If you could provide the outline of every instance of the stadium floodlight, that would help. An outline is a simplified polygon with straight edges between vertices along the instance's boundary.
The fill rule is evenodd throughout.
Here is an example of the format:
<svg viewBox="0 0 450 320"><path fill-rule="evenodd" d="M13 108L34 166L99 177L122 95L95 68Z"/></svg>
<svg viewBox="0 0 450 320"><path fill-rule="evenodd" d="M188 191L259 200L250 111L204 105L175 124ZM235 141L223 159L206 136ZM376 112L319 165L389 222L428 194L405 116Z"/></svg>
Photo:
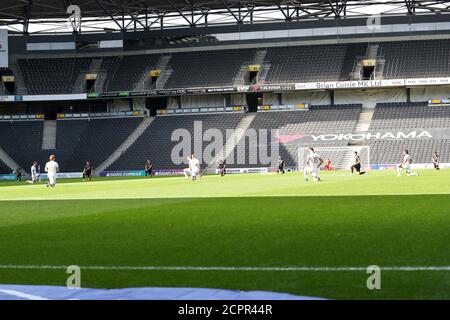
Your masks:
<svg viewBox="0 0 450 320"><path fill-rule="evenodd" d="M360 156L361 160L361 166L362 170L366 170L370 169L370 146L339 146L337 147L314 147L315 152L319 154L321 158L325 161L328 159L331 161L331 170L349 170L353 164L354 157L353 156L356 150ZM303 171L305 164L309 151L308 147L298 147L298 170Z"/></svg>

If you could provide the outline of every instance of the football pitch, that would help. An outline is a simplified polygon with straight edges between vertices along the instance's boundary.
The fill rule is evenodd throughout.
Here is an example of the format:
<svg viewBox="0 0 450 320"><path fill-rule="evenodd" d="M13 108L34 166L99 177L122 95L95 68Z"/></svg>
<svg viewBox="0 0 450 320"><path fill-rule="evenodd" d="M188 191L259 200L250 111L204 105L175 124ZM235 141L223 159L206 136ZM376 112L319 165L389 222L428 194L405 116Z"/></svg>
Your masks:
<svg viewBox="0 0 450 320"><path fill-rule="evenodd" d="M384 170L361 176L348 176L348 172L322 173L323 181L319 183L305 182L299 173L213 176L205 176L197 182L178 177L122 179L98 179L91 182L72 181L59 183L56 188L46 188L42 185L8 182L0 183L0 284L66 285L66 265L79 265L82 271L81 286L88 288L165 287L185 287L272 291L335 299L450 299L450 171L421 170L418 177L397 177L394 171ZM365 282L369 276L365 270L370 264L381 267L381 290L369 290Z"/></svg>

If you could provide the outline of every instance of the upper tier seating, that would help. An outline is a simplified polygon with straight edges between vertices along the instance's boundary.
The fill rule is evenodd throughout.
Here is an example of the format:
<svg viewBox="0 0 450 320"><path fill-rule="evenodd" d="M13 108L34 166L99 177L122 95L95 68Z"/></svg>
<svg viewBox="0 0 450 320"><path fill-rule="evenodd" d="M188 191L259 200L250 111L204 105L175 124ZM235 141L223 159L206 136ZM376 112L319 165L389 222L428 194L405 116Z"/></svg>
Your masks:
<svg viewBox="0 0 450 320"><path fill-rule="evenodd" d="M10 76L14 75L13 71L11 69L7 68L0 68L0 77L3 76Z"/></svg>
<svg viewBox="0 0 450 320"><path fill-rule="evenodd" d="M450 40L428 40L412 41L390 42L381 42L378 53L386 59L386 63L384 69L384 78L390 79L394 78L413 78L436 77L446 77L450 76Z"/></svg>
<svg viewBox="0 0 450 320"><path fill-rule="evenodd" d="M346 45L316 45L314 46L280 47L268 49L265 61L270 63L270 68L266 78L266 82L271 83L306 82L319 81L330 81L339 80L343 66L344 61L346 54Z"/></svg>
<svg viewBox="0 0 450 320"><path fill-rule="evenodd" d="M370 125L370 129L404 129L409 128L413 129L420 128L439 128L450 127L450 107L427 106L427 102L413 102L411 103L380 103L376 105L375 111Z"/></svg>
<svg viewBox="0 0 450 320"><path fill-rule="evenodd" d="M339 79L341 81L346 81L350 80L350 74L353 70L356 61L361 57L365 56L368 48L368 43L357 43L353 44L346 44L346 51Z"/></svg>
<svg viewBox="0 0 450 320"><path fill-rule="evenodd" d="M348 80L357 58L366 55L368 43L352 44L307 45L303 46L269 47L262 63L269 68L263 80L267 83L283 83ZM172 53L167 65L167 81L164 88L177 88L233 85L241 67L254 62L256 49L228 49L227 50L193 51ZM379 43L378 57L386 59L382 75L387 79L406 78L441 77L450 77L450 38L441 40L419 40L384 42ZM77 92L78 88L73 88L81 75L88 72L91 65L92 57L75 58L18 59L18 63L23 76L24 83L30 94L60 94ZM147 71L157 68L162 54L144 55L132 55L103 57L100 71L106 79L103 85L103 91L129 91L138 88Z"/></svg>
<svg viewBox="0 0 450 320"><path fill-rule="evenodd" d="M213 86L222 86L232 85L234 78L244 63L251 64L255 51L252 49L243 49L239 50L208 51L202 52L195 52L173 53L169 65L173 72L165 86L167 88L181 88L190 87Z"/></svg>
<svg viewBox="0 0 450 320"><path fill-rule="evenodd" d="M110 91L108 88L116 73L120 65L122 59L118 56L115 56L111 57L103 57L101 66L100 67L100 73L102 73L105 78L105 80L102 88L97 88L97 90L104 92ZM128 88L128 86L125 87Z"/></svg>
<svg viewBox="0 0 450 320"><path fill-rule="evenodd" d="M202 123L202 131L205 132L209 128L221 130L225 140L225 133L226 129L234 129L243 117L243 113L228 113L224 114L181 115L165 116L158 116L147 129L127 151L114 163L107 170L122 170L126 169L135 170L143 169L145 162L149 159L153 161L154 170L165 169L182 168L187 165L181 164L174 164L171 158L171 154L173 147L179 143L179 141L171 141L171 136L174 131L178 129L186 129L190 134L191 138L191 149L194 153L194 122L198 121ZM204 147L210 143L204 142Z"/></svg>
<svg viewBox="0 0 450 320"><path fill-rule="evenodd" d="M131 55L129 56L123 56L121 59L116 57L105 57L103 60L103 65L109 72L109 78L105 84L105 91L112 91L133 90L139 81L142 80L147 70L152 69L156 69L160 55ZM120 63L116 63L120 61Z"/></svg>
<svg viewBox="0 0 450 320"><path fill-rule="evenodd" d="M18 59L18 63L26 86L29 94L68 94L72 93L76 80L81 73L88 73L92 58L51 58L49 59Z"/></svg>

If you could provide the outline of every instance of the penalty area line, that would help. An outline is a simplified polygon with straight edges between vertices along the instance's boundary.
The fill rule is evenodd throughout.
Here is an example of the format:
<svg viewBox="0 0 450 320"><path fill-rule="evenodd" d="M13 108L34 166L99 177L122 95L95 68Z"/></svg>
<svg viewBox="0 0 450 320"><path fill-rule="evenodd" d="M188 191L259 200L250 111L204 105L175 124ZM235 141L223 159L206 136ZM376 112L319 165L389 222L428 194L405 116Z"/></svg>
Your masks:
<svg viewBox="0 0 450 320"><path fill-rule="evenodd" d="M78 267L83 270L126 271L246 271L269 272L354 272L367 271L368 267L360 266L298 266L276 267L256 267L234 266L94 266L96 265L88 266L79 265ZM450 266L379 266L381 271L450 271ZM0 269L33 270L65 270L70 266L62 265L0 265Z"/></svg>

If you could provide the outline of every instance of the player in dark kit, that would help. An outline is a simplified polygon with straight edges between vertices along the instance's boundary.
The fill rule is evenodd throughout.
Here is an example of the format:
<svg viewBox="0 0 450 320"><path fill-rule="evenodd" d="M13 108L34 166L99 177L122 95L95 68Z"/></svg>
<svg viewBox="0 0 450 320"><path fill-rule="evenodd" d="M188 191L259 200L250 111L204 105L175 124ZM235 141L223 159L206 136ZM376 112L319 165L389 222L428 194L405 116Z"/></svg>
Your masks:
<svg viewBox="0 0 450 320"><path fill-rule="evenodd" d="M432 159L434 167L436 170L440 170L439 161L440 163L440 158L437 152L434 152L433 156L432 154Z"/></svg>
<svg viewBox="0 0 450 320"><path fill-rule="evenodd" d="M354 152L354 157L353 164L351 167L351 174L352 176L355 170L359 175L362 175L366 173L365 171L361 171L361 160L359 155L357 151Z"/></svg>
<svg viewBox="0 0 450 320"><path fill-rule="evenodd" d="M223 177L226 173L226 164L225 160L221 160L219 163L218 167L219 171L219 174Z"/></svg>
<svg viewBox="0 0 450 320"><path fill-rule="evenodd" d="M22 168L17 168L15 171L16 176L16 180L17 182L21 182L22 181L22 177L23 173Z"/></svg>
<svg viewBox="0 0 450 320"><path fill-rule="evenodd" d="M147 162L145 166L145 175L149 177L152 177L152 171L153 167L152 162L151 160L147 160Z"/></svg>
<svg viewBox="0 0 450 320"><path fill-rule="evenodd" d="M281 156L279 156L278 163L277 174L281 172L283 175L285 172L285 164L284 159L281 158Z"/></svg>
<svg viewBox="0 0 450 320"><path fill-rule="evenodd" d="M91 163L88 161L87 161L84 167L83 172L83 181L85 181L85 179L88 179L90 182L92 178L92 173L93 169Z"/></svg>

